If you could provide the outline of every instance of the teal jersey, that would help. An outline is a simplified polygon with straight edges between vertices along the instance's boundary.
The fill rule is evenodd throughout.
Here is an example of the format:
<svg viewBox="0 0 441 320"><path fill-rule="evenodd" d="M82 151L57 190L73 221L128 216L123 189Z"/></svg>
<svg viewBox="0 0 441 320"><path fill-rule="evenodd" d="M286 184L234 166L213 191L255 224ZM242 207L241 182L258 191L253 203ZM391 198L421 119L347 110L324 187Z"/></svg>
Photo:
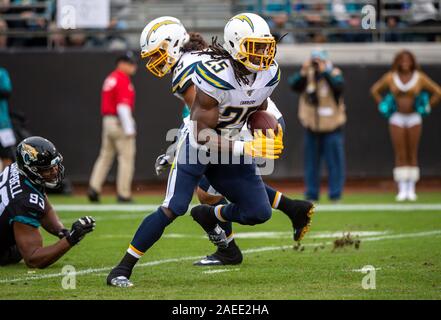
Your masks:
<svg viewBox="0 0 441 320"><path fill-rule="evenodd" d="M0 97L0 130L9 128L8 129L12 128L12 126L9 114L8 104L8 100L6 99L1 99ZM4 91L8 92L12 91L12 87L8 72L4 68L0 68L0 91Z"/></svg>

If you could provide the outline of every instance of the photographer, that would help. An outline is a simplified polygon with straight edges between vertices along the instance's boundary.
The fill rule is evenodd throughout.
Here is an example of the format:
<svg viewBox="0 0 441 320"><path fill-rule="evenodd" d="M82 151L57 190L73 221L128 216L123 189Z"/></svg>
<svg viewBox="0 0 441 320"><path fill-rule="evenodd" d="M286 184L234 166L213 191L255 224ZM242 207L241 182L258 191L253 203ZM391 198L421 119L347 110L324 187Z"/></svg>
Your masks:
<svg viewBox="0 0 441 320"><path fill-rule="evenodd" d="M343 89L343 79L341 70L333 66L324 50L317 49L312 52L311 57L303 65L300 71L289 78L289 83L292 89L300 94L298 114L299 120L305 129L304 150L305 176L306 191L305 198L312 201L319 201L320 177L320 165L323 157L327 165L329 189L329 198L335 202L340 200L344 183L344 141L342 128L346 121L345 108L342 95Z"/></svg>

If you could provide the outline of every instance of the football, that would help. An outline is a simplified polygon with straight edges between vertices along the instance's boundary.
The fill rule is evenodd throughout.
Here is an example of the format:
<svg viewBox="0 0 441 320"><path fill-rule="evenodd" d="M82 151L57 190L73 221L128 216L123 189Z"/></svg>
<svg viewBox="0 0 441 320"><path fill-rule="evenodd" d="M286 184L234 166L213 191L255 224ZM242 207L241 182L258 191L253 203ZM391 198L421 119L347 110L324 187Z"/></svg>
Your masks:
<svg viewBox="0 0 441 320"><path fill-rule="evenodd" d="M278 128L278 122L276 118L270 113L262 110L263 111L257 111L253 113L248 117L247 122L248 129L253 133L255 129L256 130L263 130L264 134L268 129L273 129L275 134L277 134Z"/></svg>

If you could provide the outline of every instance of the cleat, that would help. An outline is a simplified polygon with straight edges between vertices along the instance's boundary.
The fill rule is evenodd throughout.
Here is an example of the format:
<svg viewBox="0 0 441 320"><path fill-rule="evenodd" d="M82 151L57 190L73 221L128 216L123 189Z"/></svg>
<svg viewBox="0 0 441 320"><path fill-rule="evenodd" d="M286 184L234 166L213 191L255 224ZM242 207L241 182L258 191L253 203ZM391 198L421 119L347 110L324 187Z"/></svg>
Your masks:
<svg viewBox="0 0 441 320"><path fill-rule="evenodd" d="M199 261L194 262L193 265L198 266L215 266L224 265L224 264L221 260L217 258L213 255L209 255Z"/></svg>
<svg viewBox="0 0 441 320"><path fill-rule="evenodd" d="M110 280L110 284L108 281L108 285L124 288L131 287L135 286L133 284L127 277L123 276L119 276Z"/></svg>
<svg viewBox="0 0 441 320"><path fill-rule="evenodd" d="M229 244L228 247L224 249L218 248L216 252L203 258L200 260L193 263L193 265L198 266L208 266L231 265L236 265L242 263L243 257L239 247L238 247L233 239Z"/></svg>
<svg viewBox="0 0 441 320"><path fill-rule="evenodd" d="M315 206L311 202L306 203L306 201L301 201L304 202L301 207L299 207L292 222L294 230L294 241L301 241L310 229L311 223L311 219L314 213Z"/></svg>

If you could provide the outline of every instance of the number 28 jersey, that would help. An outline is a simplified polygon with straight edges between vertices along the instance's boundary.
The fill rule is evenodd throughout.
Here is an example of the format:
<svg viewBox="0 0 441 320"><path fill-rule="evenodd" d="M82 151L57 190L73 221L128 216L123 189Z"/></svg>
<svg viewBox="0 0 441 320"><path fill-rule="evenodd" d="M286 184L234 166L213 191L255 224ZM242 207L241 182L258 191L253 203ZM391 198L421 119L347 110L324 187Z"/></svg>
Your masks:
<svg viewBox="0 0 441 320"><path fill-rule="evenodd" d="M0 252L9 247L15 244L13 225L16 221L36 228L40 226L40 222L45 213L46 203L46 197L44 191L30 182L26 177L19 173L16 162L4 169L0 176L0 248Z"/></svg>
<svg viewBox="0 0 441 320"><path fill-rule="evenodd" d="M195 67L193 75L193 83L201 90L208 95L217 100L219 109L219 119L216 129L240 130L245 123L249 115L257 110L267 98L269 98L279 82L281 74L278 64L275 61L268 70L261 71L257 72L254 80L251 84L247 85L237 81L234 74L233 68L229 60L213 60L208 60L200 61Z"/></svg>

